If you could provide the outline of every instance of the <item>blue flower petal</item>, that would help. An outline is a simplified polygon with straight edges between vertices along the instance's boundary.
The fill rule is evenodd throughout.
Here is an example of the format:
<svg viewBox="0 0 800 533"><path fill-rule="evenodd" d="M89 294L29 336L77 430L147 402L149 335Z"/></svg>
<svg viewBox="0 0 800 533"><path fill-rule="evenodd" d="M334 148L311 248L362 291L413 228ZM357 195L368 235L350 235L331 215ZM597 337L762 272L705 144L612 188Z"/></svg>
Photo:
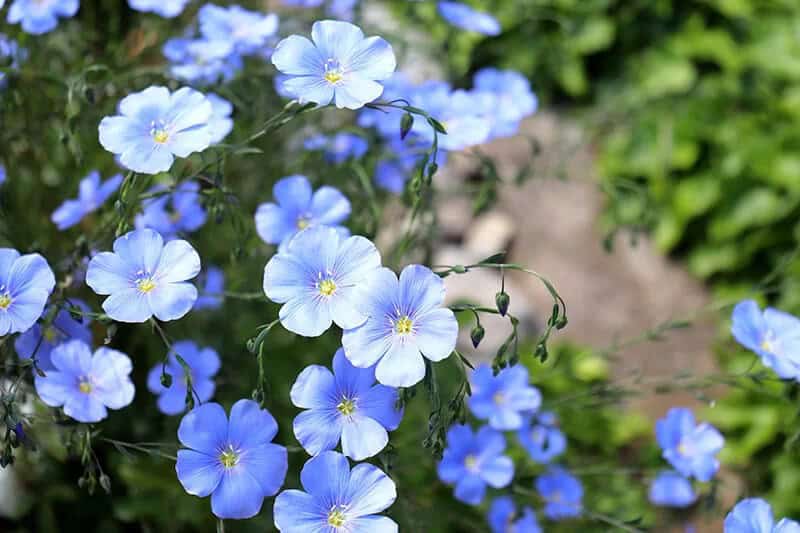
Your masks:
<svg viewBox="0 0 800 533"><path fill-rule="evenodd" d="M266 409L261 409L258 403L252 400L243 399L236 402L231 409L228 433L228 439L234 446L238 445L244 448L260 445L270 442L277 433L277 423L272 415Z"/></svg>
<svg viewBox="0 0 800 533"><path fill-rule="evenodd" d="M270 443L248 447L241 457L239 465L255 478L260 486L264 497L274 496L283 484L288 467L287 451L285 447Z"/></svg>
<svg viewBox="0 0 800 533"><path fill-rule="evenodd" d="M422 380L425 375L426 369L423 357L414 343L398 341L394 342L385 355L379 361L376 368L376 379L382 384L394 387L410 387Z"/></svg>
<svg viewBox="0 0 800 533"><path fill-rule="evenodd" d="M207 403L195 408L182 418L178 431L178 438L184 446L216 457L220 448L226 444L228 433L228 421L224 410L218 403Z"/></svg>
<svg viewBox="0 0 800 533"><path fill-rule="evenodd" d="M335 397L336 387L334 377L328 369L320 365L310 365L303 370L299 375L291 389L290 396L292 403L297 407L308 409L322 409L335 407L336 398Z"/></svg>
<svg viewBox="0 0 800 533"><path fill-rule="evenodd" d="M211 497L212 512L216 517L224 519L245 519L253 517L260 512L264 498L262 488L259 483L247 469L235 467L224 472L221 480Z"/></svg>
<svg viewBox="0 0 800 533"><path fill-rule="evenodd" d="M471 505L477 505L481 503L486 491L486 484L482 479L474 475L466 475L457 482L454 493L455 499Z"/></svg>
<svg viewBox="0 0 800 533"><path fill-rule="evenodd" d="M279 43L272 55L271 61L279 71L285 74L296 76L314 76L321 77L324 72L324 63L325 59L311 41L303 36L291 35Z"/></svg>
<svg viewBox="0 0 800 533"><path fill-rule="evenodd" d="M380 423L373 419L368 417L356 414L348 418L343 424L341 437L342 453L356 461L361 461L367 458L372 457L384 449L388 442L388 434L386 430Z"/></svg>
<svg viewBox="0 0 800 533"><path fill-rule="evenodd" d="M223 469L217 457L192 450L178 450L175 469L179 481L187 493L201 497L206 497L213 493L218 486L223 476Z"/></svg>
<svg viewBox="0 0 800 533"><path fill-rule="evenodd" d="M350 467L347 458L342 454L332 451L325 451L306 462L301 471L301 483L306 491L320 500L328 502L337 501L350 484Z"/></svg>
<svg viewBox="0 0 800 533"><path fill-rule="evenodd" d="M312 409L298 413L293 422L293 430L296 438L309 455L318 455L322 452L334 449L342 436L343 424L342 415L334 408L326 409Z"/></svg>
<svg viewBox="0 0 800 533"><path fill-rule="evenodd" d="M190 283L170 283L157 287L147 295L148 306L159 320L164 321L176 320L186 315L192 308L198 296L197 288ZM110 301L116 294L109 297Z"/></svg>
<svg viewBox="0 0 800 533"><path fill-rule="evenodd" d="M363 463L355 466L350 474L346 490L346 495L343 499L349 503L349 510L353 517L361 517L381 512L393 504L397 495L395 483L381 470L373 465Z"/></svg>
<svg viewBox="0 0 800 533"><path fill-rule="evenodd" d="M329 528L327 521L328 509L324 508L320 500L309 494L298 490L285 490L278 495L275 500L273 514L276 528L283 533L305 533L313 531L324 531Z"/></svg>

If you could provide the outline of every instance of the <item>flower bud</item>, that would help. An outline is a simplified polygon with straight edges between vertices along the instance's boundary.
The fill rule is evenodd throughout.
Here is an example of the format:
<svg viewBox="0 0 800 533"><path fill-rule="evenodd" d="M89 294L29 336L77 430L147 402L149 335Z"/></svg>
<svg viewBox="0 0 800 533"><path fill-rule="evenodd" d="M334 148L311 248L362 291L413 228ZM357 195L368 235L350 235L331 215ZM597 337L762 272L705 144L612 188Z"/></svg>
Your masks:
<svg viewBox="0 0 800 533"><path fill-rule="evenodd" d="M172 384L172 378L171 374L169 374L165 372L166 373L162 373L160 381L162 387L166 388L170 388Z"/></svg>
<svg viewBox="0 0 800 533"><path fill-rule="evenodd" d="M414 117L409 113L405 113L402 117L401 122L401 126L400 135L402 140L404 140L410 131L413 126L414 122Z"/></svg>
<svg viewBox="0 0 800 533"><path fill-rule="evenodd" d="M485 330L482 325L478 324L472 329L470 334L471 340L474 348L478 348L479 345L483 338L485 334Z"/></svg>
<svg viewBox="0 0 800 533"><path fill-rule="evenodd" d="M508 310L510 302L510 297L505 291L497 292L495 300L497 308L501 316L505 316Z"/></svg>

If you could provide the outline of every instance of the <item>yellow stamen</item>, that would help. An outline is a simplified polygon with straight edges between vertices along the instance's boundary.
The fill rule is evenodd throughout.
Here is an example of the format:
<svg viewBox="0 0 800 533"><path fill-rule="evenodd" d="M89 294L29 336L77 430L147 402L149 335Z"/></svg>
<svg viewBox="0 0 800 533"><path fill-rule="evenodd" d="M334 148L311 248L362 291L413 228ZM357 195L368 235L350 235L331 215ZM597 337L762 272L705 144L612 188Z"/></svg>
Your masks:
<svg viewBox="0 0 800 533"><path fill-rule="evenodd" d="M337 509L330 512L328 516L328 520L327 521L330 526L335 527L342 527L345 523L345 516L343 512Z"/></svg>
<svg viewBox="0 0 800 533"><path fill-rule="evenodd" d="M238 464L239 458L238 454L230 447L220 454L219 459L222 464L225 468L231 468Z"/></svg>
<svg viewBox="0 0 800 533"><path fill-rule="evenodd" d="M143 293L148 293L152 291L156 286L152 278L146 278L138 281L137 286L138 290Z"/></svg>
<svg viewBox="0 0 800 533"><path fill-rule="evenodd" d="M502 405L507 400L502 392L498 392L493 395L493 402L497 405Z"/></svg>
<svg viewBox="0 0 800 533"><path fill-rule="evenodd" d="M58 336L58 333L54 327L50 326L45 328L44 329L42 334L45 340L50 343L54 343Z"/></svg>
<svg viewBox="0 0 800 533"><path fill-rule="evenodd" d="M81 381L79 384L79 391L84 394L88 394L92 392L93 388L92 384L90 382L86 381Z"/></svg>
<svg viewBox="0 0 800 533"><path fill-rule="evenodd" d="M470 471L474 471L476 470L478 465L478 461L476 457L474 455L470 454L468 455L467 455L464 461L465 467Z"/></svg>
<svg viewBox="0 0 800 533"><path fill-rule="evenodd" d="M300 230L304 229L308 227L310 223L310 221L304 217L299 217L296 223L297 228Z"/></svg>
<svg viewBox="0 0 800 533"><path fill-rule="evenodd" d="M408 316L404 316L398 320L395 324L395 329L398 334L407 334L412 332L413 324L412 320Z"/></svg>
<svg viewBox="0 0 800 533"><path fill-rule="evenodd" d="M324 76L325 80L331 84L336 84L341 81L343 77L342 73L336 70L332 70L326 72Z"/></svg>
<svg viewBox="0 0 800 533"><path fill-rule="evenodd" d="M5 310L9 308L11 304L11 298L9 294L2 294L4 295L0 295L0 309Z"/></svg>
<svg viewBox="0 0 800 533"><path fill-rule="evenodd" d="M324 296L329 297L336 291L336 286L335 282L331 279L327 279L318 283L318 289L320 294Z"/></svg>
<svg viewBox="0 0 800 533"><path fill-rule="evenodd" d="M166 131L162 130L156 130L153 134L153 138L156 142L161 144L165 143L169 139L169 135Z"/></svg>
<svg viewBox="0 0 800 533"><path fill-rule="evenodd" d="M345 398L336 406L340 413L346 416L350 416L355 410L355 403L351 399Z"/></svg>

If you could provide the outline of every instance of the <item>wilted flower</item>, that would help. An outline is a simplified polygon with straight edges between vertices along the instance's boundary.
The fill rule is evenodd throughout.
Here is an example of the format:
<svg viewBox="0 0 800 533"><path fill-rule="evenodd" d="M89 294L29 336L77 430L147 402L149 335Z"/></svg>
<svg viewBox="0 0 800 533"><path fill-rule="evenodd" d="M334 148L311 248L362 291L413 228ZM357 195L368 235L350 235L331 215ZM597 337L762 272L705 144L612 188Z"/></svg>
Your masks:
<svg viewBox="0 0 800 533"><path fill-rule="evenodd" d="M380 255L374 244L364 237L356 236L341 238L336 229L324 226L316 226L304 230L291 239L285 248L272 257L265 267L263 288L266 295L272 301L284 304L279 311L279 318L285 328L297 334L312 337L318 336L325 332L334 322L343 329L356 327L364 323L367 318L357 300L356 291L380 265Z"/></svg>
<svg viewBox="0 0 800 533"><path fill-rule="evenodd" d="M445 291L442 279L426 267L419 265L409 265L403 269L399 278L389 269L383 268L375 271L359 285L359 298L363 312L369 316L362 325L344 330L342 341L346 356L357 367L368 367L377 364L376 377L380 383L395 387L409 387L419 382L424 377L426 370L423 356L432 361L439 361L449 356L455 347L458 330L458 324L452 311L441 306L444 300Z"/></svg>
<svg viewBox="0 0 800 533"><path fill-rule="evenodd" d="M58 346L52 350L51 359L54 369L49 370L44 377L37 375L34 380L37 393L45 404L54 407L62 406L66 415L80 422L88 423L97 422L107 417L107 409L120 409L132 403L135 392L134 386L129 376L132 370L131 360L126 354L104 347L100 348L92 354L90 346L81 340L71 340Z"/></svg>
<svg viewBox="0 0 800 533"><path fill-rule="evenodd" d="M100 173L93 171L80 181L78 198L73 200L67 200L58 207L53 213L51 219L57 226L59 230L64 230L78 223L82 218L98 209L119 187L123 179L122 175L118 174L101 183Z"/></svg>
<svg viewBox="0 0 800 533"><path fill-rule="evenodd" d="M375 383L374 368L361 369L352 366L340 348L333 358L333 374L324 366L312 365L305 368L298 377L291 390L291 400L295 406L306 409L295 418L293 425L295 435L308 454L317 455L324 451L334 449L341 439L342 451L346 456L358 461L374 456L388 444L388 431L396 430L402 418L402 410L397 408L398 390Z"/></svg>
<svg viewBox="0 0 800 533"><path fill-rule="evenodd" d="M156 364L149 372L147 383L149 390L158 397L157 405L159 410L168 415L180 414L184 409L187 392L187 385L188 381L184 367L177 361L176 354L182 358L191 370L189 375L196 401L200 403L210 400L214 394L215 386L213 379L220 367L220 357L213 348L207 347L201 348L194 341L188 340L174 342L168 354L166 367L161 363ZM164 387L161 382L161 378L164 372L172 377L170 387Z"/></svg>
<svg viewBox="0 0 800 533"><path fill-rule="evenodd" d="M333 101L338 108L357 109L379 97L383 91L383 86L377 82L388 78L395 71L396 61L391 46L380 37L365 38L363 33L356 25L341 21L326 20L314 23L312 30L312 41L298 35L293 35L279 42L272 56L272 62L280 72L292 76L284 82L285 90L303 102L312 102L325 106Z"/></svg>
<svg viewBox="0 0 800 533"><path fill-rule="evenodd" d="M13 333L24 332L31 328L42 314L46 303L55 286L55 277L46 260L39 254L20 255L17 250L8 248L0 248L0 337Z"/></svg>
<svg viewBox="0 0 800 533"><path fill-rule="evenodd" d="M205 150L211 142L212 134L208 124L212 113L212 105L203 94L193 89L183 87L172 93L165 87L152 86L140 92L130 94L119 102L119 115L103 118L99 126L99 140L105 149L120 156L120 163L131 170L148 174L169 170L174 160L174 156L187 157L192 153Z"/></svg>
<svg viewBox="0 0 800 533"><path fill-rule="evenodd" d="M103 308L110 318L123 322L144 322L154 315L160 320L176 320L188 313L197 298L197 289L186 281L195 277L200 271L200 258L192 246L184 240L174 240L164 244L162 237L152 229L142 229L130 232L116 239L113 246L114 252L103 252L96 255L90 260L85 281L98 295L110 295L103 303Z"/></svg>
<svg viewBox="0 0 800 533"><path fill-rule="evenodd" d="M236 402L230 410L230 421L218 403L206 403L194 409L183 417L178 432L179 441L189 449L179 449L175 468L180 483L189 494L201 497L211 496L212 513L223 519L242 519L254 517L261 509L264 498L274 495L282 485L288 468L287 449L271 442L278 430L276 421L268 411L260 408L257 402L243 399Z"/></svg>
<svg viewBox="0 0 800 533"><path fill-rule="evenodd" d="M329 531L339 531L353 533L383 533L398 532L397 524L389 518L378 514L392 505L397 497L395 483L382 471L373 465L364 463L356 465L352 470L346 457L334 451L326 451L306 462L301 471L300 478L304 490L285 490L278 495L275 501L273 515L276 528L283 533L303 533Z"/></svg>

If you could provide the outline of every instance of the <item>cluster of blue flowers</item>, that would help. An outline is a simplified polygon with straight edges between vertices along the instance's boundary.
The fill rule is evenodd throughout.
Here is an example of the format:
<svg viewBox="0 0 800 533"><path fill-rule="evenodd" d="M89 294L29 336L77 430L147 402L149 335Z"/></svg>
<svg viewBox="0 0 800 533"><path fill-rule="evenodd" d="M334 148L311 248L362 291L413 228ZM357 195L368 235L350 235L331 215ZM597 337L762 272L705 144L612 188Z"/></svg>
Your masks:
<svg viewBox="0 0 800 533"><path fill-rule="evenodd" d="M732 316L732 326L731 330L734 337L740 344L757 354L764 365L774 371L780 378L790 380L800 380L800 319L782 311L772 308L767 308L762 312L754 300L745 300L735 306Z"/></svg>
<svg viewBox="0 0 800 533"><path fill-rule="evenodd" d="M472 393L468 403L469 409L477 419L488 422L475 433L467 424L454 425L447 433L447 447L438 466L438 475L445 482L454 485L454 498L471 505L479 505L484 499L488 487L500 489L510 486L514 476L514 465L510 457L505 454L507 443L503 431L517 431L519 442L534 462L550 466L535 480L535 487L544 502L543 513L548 519L555 520L579 516L582 509L583 488L579 480L562 467L548 464L566 449L566 439L558 427L554 413L540 410L542 399L539 390L530 385L528 370L519 364L505 368L495 374L489 365L483 363L475 369L470 380ZM521 533L536 533L540 531L535 512L527 506L518 514L511 496L498 496L490 506L487 518L493 533L515 531Z"/></svg>
<svg viewBox="0 0 800 533"><path fill-rule="evenodd" d="M447 152L461 151L497 138L512 136L518 132L521 121L536 111L538 103L526 77L515 71L497 69L489 67L475 73L472 90L454 89L446 82L430 81L417 85L408 82L402 74L396 74L386 82L383 99L389 101L405 101L418 108L424 109L437 118L446 129L448 134L439 136L438 141L439 152L437 161L440 165L446 160ZM375 181L378 186L398 195L414 171L423 163L428 164L426 146L430 145L437 133L431 124L423 120L415 120L408 135L402 140L397 135L405 112L399 109L370 109L361 110L358 121L362 127L374 127L384 139L388 152L376 166Z"/></svg>
<svg viewBox="0 0 800 533"><path fill-rule="evenodd" d="M650 501L657 505L675 507L686 507L694 503L697 497L691 482L691 477L701 482L709 482L718 470L720 465L716 457L724 444L724 438L717 429L707 423L696 424L693 413L688 408L671 408L665 417L656 422L656 433L657 441L662 450L662 457L670 463L674 470L660 472L652 483L649 494Z"/></svg>

